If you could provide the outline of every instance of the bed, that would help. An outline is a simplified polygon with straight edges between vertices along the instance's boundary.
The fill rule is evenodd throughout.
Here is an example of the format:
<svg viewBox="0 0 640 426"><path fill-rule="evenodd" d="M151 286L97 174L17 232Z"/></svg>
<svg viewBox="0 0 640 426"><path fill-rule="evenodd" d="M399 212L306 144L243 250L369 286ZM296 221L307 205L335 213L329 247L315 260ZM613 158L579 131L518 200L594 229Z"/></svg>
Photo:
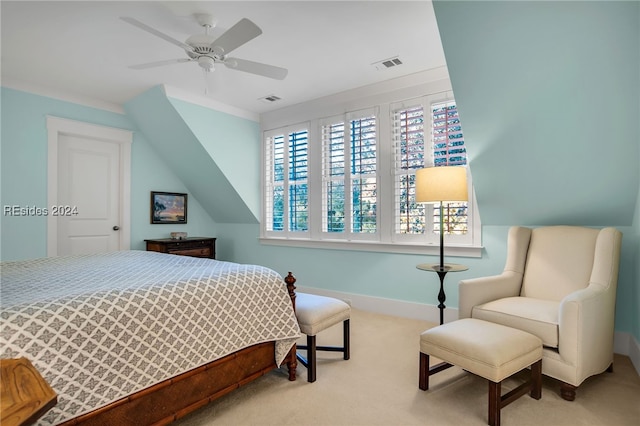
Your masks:
<svg viewBox="0 0 640 426"><path fill-rule="evenodd" d="M28 358L58 394L58 404L38 420L41 425L60 424L165 424L284 364L288 366L289 380L295 380L295 342L301 334L295 316L295 279L291 274L283 280L279 274L267 267L142 251L122 251L95 255L68 256L2 263L0 303L0 358Z"/></svg>

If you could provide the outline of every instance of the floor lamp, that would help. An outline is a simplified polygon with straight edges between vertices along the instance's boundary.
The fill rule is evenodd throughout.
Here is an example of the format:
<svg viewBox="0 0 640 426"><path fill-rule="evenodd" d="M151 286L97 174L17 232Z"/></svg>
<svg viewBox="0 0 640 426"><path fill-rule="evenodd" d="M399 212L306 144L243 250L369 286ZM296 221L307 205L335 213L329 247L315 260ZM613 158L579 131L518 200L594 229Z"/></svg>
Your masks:
<svg viewBox="0 0 640 426"><path fill-rule="evenodd" d="M416 175L416 203L440 203L440 267L444 267L444 202L464 201L468 201L467 176L465 166L435 166L417 170Z"/></svg>
<svg viewBox="0 0 640 426"><path fill-rule="evenodd" d="M444 280L446 273L467 270L466 266L460 265L445 267L444 258L444 202L468 201L467 174L466 168L462 166L436 166L416 170L416 203L440 203L440 260L439 265L418 265L418 268L436 272L440 280L440 291L438 295L440 314L440 325L444 320L444 313L446 296L444 290Z"/></svg>

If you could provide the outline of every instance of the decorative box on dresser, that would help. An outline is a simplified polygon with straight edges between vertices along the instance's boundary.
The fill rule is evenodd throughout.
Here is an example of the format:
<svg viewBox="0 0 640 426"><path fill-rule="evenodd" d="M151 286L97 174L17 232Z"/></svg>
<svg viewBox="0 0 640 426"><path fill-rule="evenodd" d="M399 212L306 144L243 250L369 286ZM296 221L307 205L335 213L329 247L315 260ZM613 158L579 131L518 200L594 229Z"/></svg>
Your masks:
<svg viewBox="0 0 640 426"><path fill-rule="evenodd" d="M183 239L173 239L169 238L161 239L146 239L146 250L186 256L209 258L215 259L215 246L216 238L204 237L191 237Z"/></svg>

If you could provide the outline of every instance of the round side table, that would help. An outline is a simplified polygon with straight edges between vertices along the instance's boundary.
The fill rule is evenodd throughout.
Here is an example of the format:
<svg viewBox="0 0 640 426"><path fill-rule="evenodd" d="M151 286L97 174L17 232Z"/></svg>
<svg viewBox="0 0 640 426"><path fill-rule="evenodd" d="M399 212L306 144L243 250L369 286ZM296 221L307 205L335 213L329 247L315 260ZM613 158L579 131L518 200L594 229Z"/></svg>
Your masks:
<svg viewBox="0 0 640 426"><path fill-rule="evenodd" d="M444 324L444 310L446 307L444 303L446 299L446 295L444 289L444 278L448 272L459 272L469 270L466 265L450 263L445 263L442 268L439 263L425 263L423 264L418 264L416 267L421 270L435 272L437 273L440 281L440 289L438 295L438 299L439 303L438 307L440 310L440 324Z"/></svg>

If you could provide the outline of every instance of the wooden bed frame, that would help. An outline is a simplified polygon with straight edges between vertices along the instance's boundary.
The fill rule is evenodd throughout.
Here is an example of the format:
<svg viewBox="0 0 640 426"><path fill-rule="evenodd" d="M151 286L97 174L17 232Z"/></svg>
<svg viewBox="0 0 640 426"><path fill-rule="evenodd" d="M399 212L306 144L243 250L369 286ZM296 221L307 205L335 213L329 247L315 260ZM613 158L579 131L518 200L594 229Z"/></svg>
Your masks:
<svg viewBox="0 0 640 426"><path fill-rule="evenodd" d="M161 382L93 411L68 420L61 424L65 426L80 425L94 425L98 426L113 425L162 425L167 424L252 381L275 369L275 342L271 341L254 345L236 352L165 381ZM295 343L285 358L290 381L296 380L296 345ZM295 278L290 271L284 280L295 311Z"/></svg>

